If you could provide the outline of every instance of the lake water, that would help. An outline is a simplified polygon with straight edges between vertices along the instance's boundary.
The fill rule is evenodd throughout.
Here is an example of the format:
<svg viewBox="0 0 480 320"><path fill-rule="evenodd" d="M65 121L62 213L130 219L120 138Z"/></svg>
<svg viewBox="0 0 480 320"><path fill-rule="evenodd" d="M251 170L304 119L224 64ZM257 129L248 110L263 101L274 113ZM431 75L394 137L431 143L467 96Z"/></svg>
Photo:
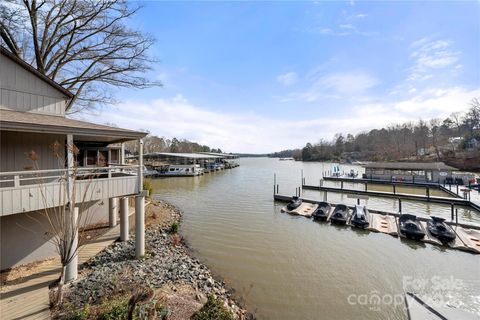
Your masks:
<svg viewBox="0 0 480 320"><path fill-rule="evenodd" d="M177 205L185 214L181 231L197 256L230 286L236 289L236 296L245 302L247 309L254 312L259 319L407 319L402 298L403 287L480 315L480 256L421 243L406 241L384 234L372 233L314 222L310 219L292 216L279 212L285 204L273 202L273 176L276 172L280 194L292 195L301 183L301 169L308 184L318 185L322 172L330 170L332 164L294 162L263 158L242 158L238 168L195 177L154 179L155 196ZM407 201L403 201L402 206L405 213L450 215L450 208L446 206ZM366 203L369 208L394 212L398 210L396 200L369 197ZM459 209L460 220L479 223L480 215L467 209ZM328 193L328 201L353 204L357 201L339 193ZM304 190L303 197L323 199L323 192ZM361 172L361 167L345 167L346 172L352 168ZM378 304L374 297L379 297L383 300Z"/></svg>

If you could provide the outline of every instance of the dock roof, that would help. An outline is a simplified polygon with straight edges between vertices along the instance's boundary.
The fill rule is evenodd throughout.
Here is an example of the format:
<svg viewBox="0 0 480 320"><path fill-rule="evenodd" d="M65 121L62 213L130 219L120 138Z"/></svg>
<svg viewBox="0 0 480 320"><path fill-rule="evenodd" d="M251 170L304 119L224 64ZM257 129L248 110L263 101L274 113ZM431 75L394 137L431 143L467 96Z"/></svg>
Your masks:
<svg viewBox="0 0 480 320"><path fill-rule="evenodd" d="M214 155L199 153L177 153L157 152L152 152L154 153L150 153L144 154L144 158L147 157L163 156L164 157L178 157L182 158L199 159L214 159L225 158L219 155Z"/></svg>
<svg viewBox="0 0 480 320"><path fill-rule="evenodd" d="M387 169L408 170L458 170L455 167L449 166L442 162L373 162L365 165L365 168L376 169Z"/></svg>

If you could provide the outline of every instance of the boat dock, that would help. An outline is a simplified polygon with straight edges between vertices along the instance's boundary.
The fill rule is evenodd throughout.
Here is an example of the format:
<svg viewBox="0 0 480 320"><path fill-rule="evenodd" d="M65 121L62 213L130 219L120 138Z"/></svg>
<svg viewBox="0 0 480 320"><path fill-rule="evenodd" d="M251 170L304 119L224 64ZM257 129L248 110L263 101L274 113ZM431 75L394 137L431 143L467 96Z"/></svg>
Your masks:
<svg viewBox="0 0 480 320"><path fill-rule="evenodd" d="M474 253L480 253L480 225L464 223L460 223L452 221L445 221L445 223L452 227L456 235L456 240L446 245L443 244L431 235L426 227L426 222L430 219L425 217L416 217L427 232L424 238L419 241L448 248ZM401 213L388 212L370 209L369 227L364 230L388 234L396 237L400 235L398 218L401 216ZM314 210L311 209L316 207L322 201L305 198L300 198L302 201L302 205L291 213L310 217ZM291 201L294 197L274 193L274 200L278 201L287 202ZM303 209L299 210L303 206L310 209L305 211ZM339 204L329 203L334 207ZM348 206L351 210L355 206Z"/></svg>
<svg viewBox="0 0 480 320"><path fill-rule="evenodd" d="M418 182L401 181L397 181L393 179L388 180L380 179L356 178L344 177L324 176L322 180L328 181L343 182L368 184L369 183L375 184L403 186L422 187L433 189L437 189L442 191L454 197L462 198L459 193L459 191L462 186L456 185L457 189L457 194L452 189L452 184L448 185L446 184L442 185L438 183Z"/></svg>
<svg viewBox="0 0 480 320"><path fill-rule="evenodd" d="M341 188L323 186L321 181L319 186L308 185L304 184L301 188L308 190L316 190L320 191L341 193L373 196L406 200L410 200L428 202L450 205L458 205L468 207L480 212L480 203L479 203L462 198L454 197L445 197L431 196L429 187L426 188L426 195L420 195L401 193L397 193L395 185L393 185L393 192L373 191L368 190L368 183L364 183L365 187L364 190L347 189L343 188L343 181L341 181Z"/></svg>

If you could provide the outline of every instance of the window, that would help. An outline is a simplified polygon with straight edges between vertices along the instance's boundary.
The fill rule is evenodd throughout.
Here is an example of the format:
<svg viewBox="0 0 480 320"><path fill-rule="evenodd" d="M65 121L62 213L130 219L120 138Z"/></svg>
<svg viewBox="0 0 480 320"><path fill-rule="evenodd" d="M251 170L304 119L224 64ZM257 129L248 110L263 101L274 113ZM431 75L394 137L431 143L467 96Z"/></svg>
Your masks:
<svg viewBox="0 0 480 320"><path fill-rule="evenodd" d="M89 166L96 166L97 162L97 150L86 150L86 165Z"/></svg>
<svg viewBox="0 0 480 320"><path fill-rule="evenodd" d="M103 167L107 166L108 156L108 152L107 150L103 150L98 152L98 160L97 165L101 167Z"/></svg>
<svg viewBox="0 0 480 320"><path fill-rule="evenodd" d="M111 149L110 152L110 160L109 162L113 164L119 164L120 154L120 150L118 149Z"/></svg>
<svg viewBox="0 0 480 320"><path fill-rule="evenodd" d="M174 168L170 168L169 171L175 171L175 169Z"/></svg>

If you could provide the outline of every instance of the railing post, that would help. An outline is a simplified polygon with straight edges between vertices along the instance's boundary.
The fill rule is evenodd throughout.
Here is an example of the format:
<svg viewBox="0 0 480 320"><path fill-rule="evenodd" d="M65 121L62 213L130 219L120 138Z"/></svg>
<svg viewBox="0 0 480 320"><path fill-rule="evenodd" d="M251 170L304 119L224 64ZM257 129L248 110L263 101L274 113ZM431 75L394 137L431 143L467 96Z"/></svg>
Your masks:
<svg viewBox="0 0 480 320"><path fill-rule="evenodd" d="M18 175L14 175L14 187L19 187L20 185L20 176Z"/></svg>

